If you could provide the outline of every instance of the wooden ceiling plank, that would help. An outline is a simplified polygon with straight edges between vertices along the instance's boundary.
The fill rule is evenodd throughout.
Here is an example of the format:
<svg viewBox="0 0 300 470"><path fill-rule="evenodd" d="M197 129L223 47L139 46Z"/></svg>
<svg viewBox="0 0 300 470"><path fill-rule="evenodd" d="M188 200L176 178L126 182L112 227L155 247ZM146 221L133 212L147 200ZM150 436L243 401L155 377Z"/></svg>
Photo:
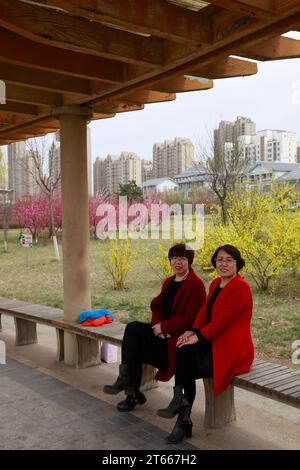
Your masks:
<svg viewBox="0 0 300 470"><path fill-rule="evenodd" d="M242 13L244 15L248 15L262 20L267 19L274 17L275 13L274 8L274 0L210 0L211 5L212 4L231 11L236 12Z"/></svg>
<svg viewBox="0 0 300 470"><path fill-rule="evenodd" d="M90 79L95 79L114 84L118 84L123 82L123 75L126 64L86 54L77 53L60 49L56 47L40 44L22 37L11 32L0 29L0 60L5 62L46 71L60 73L72 76Z"/></svg>
<svg viewBox="0 0 300 470"><path fill-rule="evenodd" d="M100 113L111 114L126 112L142 110L144 109L144 105L131 104L119 102L119 103L115 102L109 103L111 102L104 102L93 107L93 111L96 113Z"/></svg>
<svg viewBox="0 0 300 470"><path fill-rule="evenodd" d="M80 95L86 95L90 94L90 81L80 78L63 75L47 71L47 72L30 68L26 68L11 64L0 62L0 78L6 83L15 84L48 91L52 91L60 93L69 92Z"/></svg>
<svg viewBox="0 0 300 470"><path fill-rule="evenodd" d="M63 0L38 0L34 3L42 3L46 5L59 7L70 13L127 30L160 37L172 41L188 45L207 44L211 42L211 30L210 23L206 17L200 13L196 13L191 11L169 3L164 0L122 0L122 2L99 0L72 0L72 2Z"/></svg>
<svg viewBox="0 0 300 470"><path fill-rule="evenodd" d="M196 91L204 91L213 88L213 82L208 79L206 83L202 83L197 80L190 79L183 77L175 77L163 80L158 82L151 85L151 89L162 92L171 93L178 93Z"/></svg>
<svg viewBox="0 0 300 470"><path fill-rule="evenodd" d="M199 66L189 72L192 75L214 79L232 78L234 77L255 75L258 72L257 63L230 57L222 61L219 61L210 65L203 67Z"/></svg>
<svg viewBox="0 0 300 470"><path fill-rule="evenodd" d="M241 51L237 51L236 54L256 60L262 61L291 59L300 57L300 41L298 40L282 36L279 36L268 40L268 41L260 43L248 49L244 49Z"/></svg>
<svg viewBox="0 0 300 470"><path fill-rule="evenodd" d="M62 103L62 96L59 94L51 92L38 90L15 85L7 84L6 89L6 96L7 100L14 102L24 103L36 105L41 105L60 106Z"/></svg>
<svg viewBox="0 0 300 470"><path fill-rule="evenodd" d="M122 97L126 102L131 103L140 104L155 103L167 101L172 101L176 99L176 94L174 93L164 93L155 91L147 90L136 90L138 91L128 94L122 96Z"/></svg>
<svg viewBox="0 0 300 470"><path fill-rule="evenodd" d="M6 104L0 105L0 112L8 113L9 114L17 114L30 116L34 116L38 115L39 112L38 107L33 105L20 103L12 102L8 102L10 101L6 100Z"/></svg>
<svg viewBox="0 0 300 470"><path fill-rule="evenodd" d="M17 0L0 0L0 26L34 41L77 52L83 52L98 56L136 64L143 64L159 67L164 65L164 55L163 50L164 40L155 37L145 38L131 33L110 28L84 18L74 17L64 13L51 10L35 5L23 3Z"/></svg>

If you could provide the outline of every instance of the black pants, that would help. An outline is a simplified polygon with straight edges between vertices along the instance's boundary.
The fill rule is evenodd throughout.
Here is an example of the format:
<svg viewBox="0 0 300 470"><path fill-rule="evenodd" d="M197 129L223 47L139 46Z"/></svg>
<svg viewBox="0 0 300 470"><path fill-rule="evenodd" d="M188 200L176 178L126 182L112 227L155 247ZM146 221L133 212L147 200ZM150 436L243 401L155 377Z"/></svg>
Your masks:
<svg viewBox="0 0 300 470"><path fill-rule="evenodd" d="M167 339L160 338L154 335L151 325L136 321L127 324L122 343L122 364L127 364L129 368L131 376L131 381L137 391L141 383L142 369L142 364L149 364L159 369L166 370L168 365Z"/></svg>
<svg viewBox="0 0 300 470"><path fill-rule="evenodd" d="M175 374L175 384L180 386L185 389L188 400L192 406L195 397L196 389L196 385L195 380L199 378L209 378L213 377L213 361L211 349L207 351L203 350L198 342L193 345L189 345L178 348L176 353Z"/></svg>

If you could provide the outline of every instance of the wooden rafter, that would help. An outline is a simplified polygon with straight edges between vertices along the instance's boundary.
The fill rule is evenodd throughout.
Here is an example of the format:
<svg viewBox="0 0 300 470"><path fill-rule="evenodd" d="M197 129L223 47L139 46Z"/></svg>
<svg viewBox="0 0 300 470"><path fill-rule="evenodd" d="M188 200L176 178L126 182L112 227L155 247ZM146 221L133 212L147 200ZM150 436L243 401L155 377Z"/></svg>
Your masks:
<svg viewBox="0 0 300 470"><path fill-rule="evenodd" d="M9 30L40 43L78 52L83 52L110 59L114 59L135 64L143 64L158 67L164 65L163 40L159 38L147 38L123 31L114 30L98 23L91 22L84 18L75 17L62 13L14 0L0 0L0 25Z"/></svg>
<svg viewBox="0 0 300 470"><path fill-rule="evenodd" d="M39 112L39 110L38 106L33 105L6 101L6 103L2 105L0 105L0 113L5 112L3 113L12 114L18 114L26 116L37 116Z"/></svg>
<svg viewBox="0 0 300 470"><path fill-rule="evenodd" d="M237 52L237 54L242 56L261 61L290 59L295 58L300 58L300 41L293 39L281 36L267 40L268 41L258 44L254 47Z"/></svg>
<svg viewBox="0 0 300 470"><path fill-rule="evenodd" d="M0 61L15 64L19 66L34 68L51 72L55 71L62 74L99 80L114 84L123 82L124 71L128 65L122 63L86 54L77 53L60 49L56 47L49 46L32 41L6 30L0 29Z"/></svg>
<svg viewBox="0 0 300 470"><path fill-rule="evenodd" d="M235 12L239 12L243 14L255 17L259 19L268 19L274 17L275 13L274 8L274 0L210 0L210 3Z"/></svg>
<svg viewBox="0 0 300 470"><path fill-rule="evenodd" d="M156 103L166 101L172 101L176 99L176 94L174 93L166 93L148 90L138 90L133 93L124 95L122 97L126 102L131 103L139 104Z"/></svg>
<svg viewBox="0 0 300 470"><path fill-rule="evenodd" d="M85 79L63 75L51 72L47 72L30 68L22 68L16 65L3 63L0 62L0 79L4 79L7 84L13 84L26 86L33 88L60 93L69 93L81 95L89 95L91 92L90 81ZM96 92L96 83L94 89Z"/></svg>
<svg viewBox="0 0 300 470"><path fill-rule="evenodd" d="M178 93L196 91L204 91L213 88L213 81L209 80L201 82L201 81L186 77L182 76L183 77L175 77L168 79L162 80L158 82L151 85L151 89L154 90L164 92L171 92Z"/></svg>
<svg viewBox="0 0 300 470"><path fill-rule="evenodd" d="M20 86L12 85L8 84L6 87L6 96L8 100L15 102L31 104L35 105L39 105L58 106L63 104L63 99L61 95L53 92L43 91L36 89L32 89Z"/></svg>
<svg viewBox="0 0 300 470"><path fill-rule="evenodd" d="M138 32L144 34L151 35L167 39L173 41L189 45L209 43L211 39L211 31L209 18L205 17L201 13L197 14L174 5L170 4L164 0L122 0L122 2L113 1L93 0L84 1L80 0L65 1L65 0L38 0L34 3L40 3L50 6L57 6L70 13L126 30Z"/></svg>
<svg viewBox="0 0 300 470"><path fill-rule="evenodd" d="M144 105L132 104L127 103L123 102L117 102L113 101L115 102L106 102L96 105L93 109L95 113L108 114L122 113L123 112L138 111L144 109Z"/></svg>
<svg viewBox="0 0 300 470"><path fill-rule="evenodd" d="M203 67L199 66L191 70L191 75L207 77L212 79L229 78L241 76L248 76L253 75L257 73L257 65L256 63L244 60L240 60L235 58L228 58L213 64Z"/></svg>

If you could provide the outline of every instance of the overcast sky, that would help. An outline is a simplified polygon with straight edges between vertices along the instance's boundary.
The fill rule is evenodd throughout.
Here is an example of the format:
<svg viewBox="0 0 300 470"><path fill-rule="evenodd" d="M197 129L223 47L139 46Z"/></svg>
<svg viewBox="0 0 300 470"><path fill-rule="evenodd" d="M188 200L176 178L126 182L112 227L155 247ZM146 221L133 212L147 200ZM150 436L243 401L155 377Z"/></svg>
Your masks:
<svg viewBox="0 0 300 470"><path fill-rule="evenodd" d="M153 143L180 137L190 138L194 144L205 137L209 131L217 127L220 120L235 120L238 115L249 117L257 124L257 130L270 129L281 129L297 133L297 140L300 141L300 59L282 61L258 63L258 74L251 77L215 80L213 89L205 91L177 94L176 101L156 104L147 105L144 110L119 114L115 118L96 121L91 124L92 150L92 157L93 161L97 156L105 157L109 153L118 155L123 151L131 151L137 153L141 158L152 159L152 149Z"/></svg>

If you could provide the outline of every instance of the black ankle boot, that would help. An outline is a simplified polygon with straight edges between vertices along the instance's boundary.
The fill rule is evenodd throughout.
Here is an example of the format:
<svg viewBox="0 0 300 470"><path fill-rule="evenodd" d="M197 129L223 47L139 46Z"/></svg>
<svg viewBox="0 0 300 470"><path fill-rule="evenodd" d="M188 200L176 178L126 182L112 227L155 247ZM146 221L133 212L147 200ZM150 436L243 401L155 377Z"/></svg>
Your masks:
<svg viewBox="0 0 300 470"><path fill-rule="evenodd" d="M126 395L126 399L118 403L117 408L119 411L124 412L129 412L134 409L137 404L143 405L146 401L146 397L141 391L137 391L133 394L128 394Z"/></svg>
<svg viewBox="0 0 300 470"><path fill-rule="evenodd" d="M128 385L130 378L129 373L129 369L127 365L128 364L121 364L119 367L119 375L116 381L111 385L106 385L103 387L103 391L108 394L117 394L123 390L124 390L127 385Z"/></svg>
<svg viewBox="0 0 300 470"><path fill-rule="evenodd" d="M191 412L191 405L184 407L179 413L177 420L173 429L170 435L165 438L166 443L171 444L177 443L182 441L184 437L192 437L192 428L193 424L190 418Z"/></svg>
<svg viewBox="0 0 300 470"><path fill-rule="evenodd" d="M183 398L183 389L179 385L175 385L173 388L173 397L167 408L157 410L157 415L164 418L169 419L175 417L177 413L178 414L182 407L183 403L182 404Z"/></svg>

